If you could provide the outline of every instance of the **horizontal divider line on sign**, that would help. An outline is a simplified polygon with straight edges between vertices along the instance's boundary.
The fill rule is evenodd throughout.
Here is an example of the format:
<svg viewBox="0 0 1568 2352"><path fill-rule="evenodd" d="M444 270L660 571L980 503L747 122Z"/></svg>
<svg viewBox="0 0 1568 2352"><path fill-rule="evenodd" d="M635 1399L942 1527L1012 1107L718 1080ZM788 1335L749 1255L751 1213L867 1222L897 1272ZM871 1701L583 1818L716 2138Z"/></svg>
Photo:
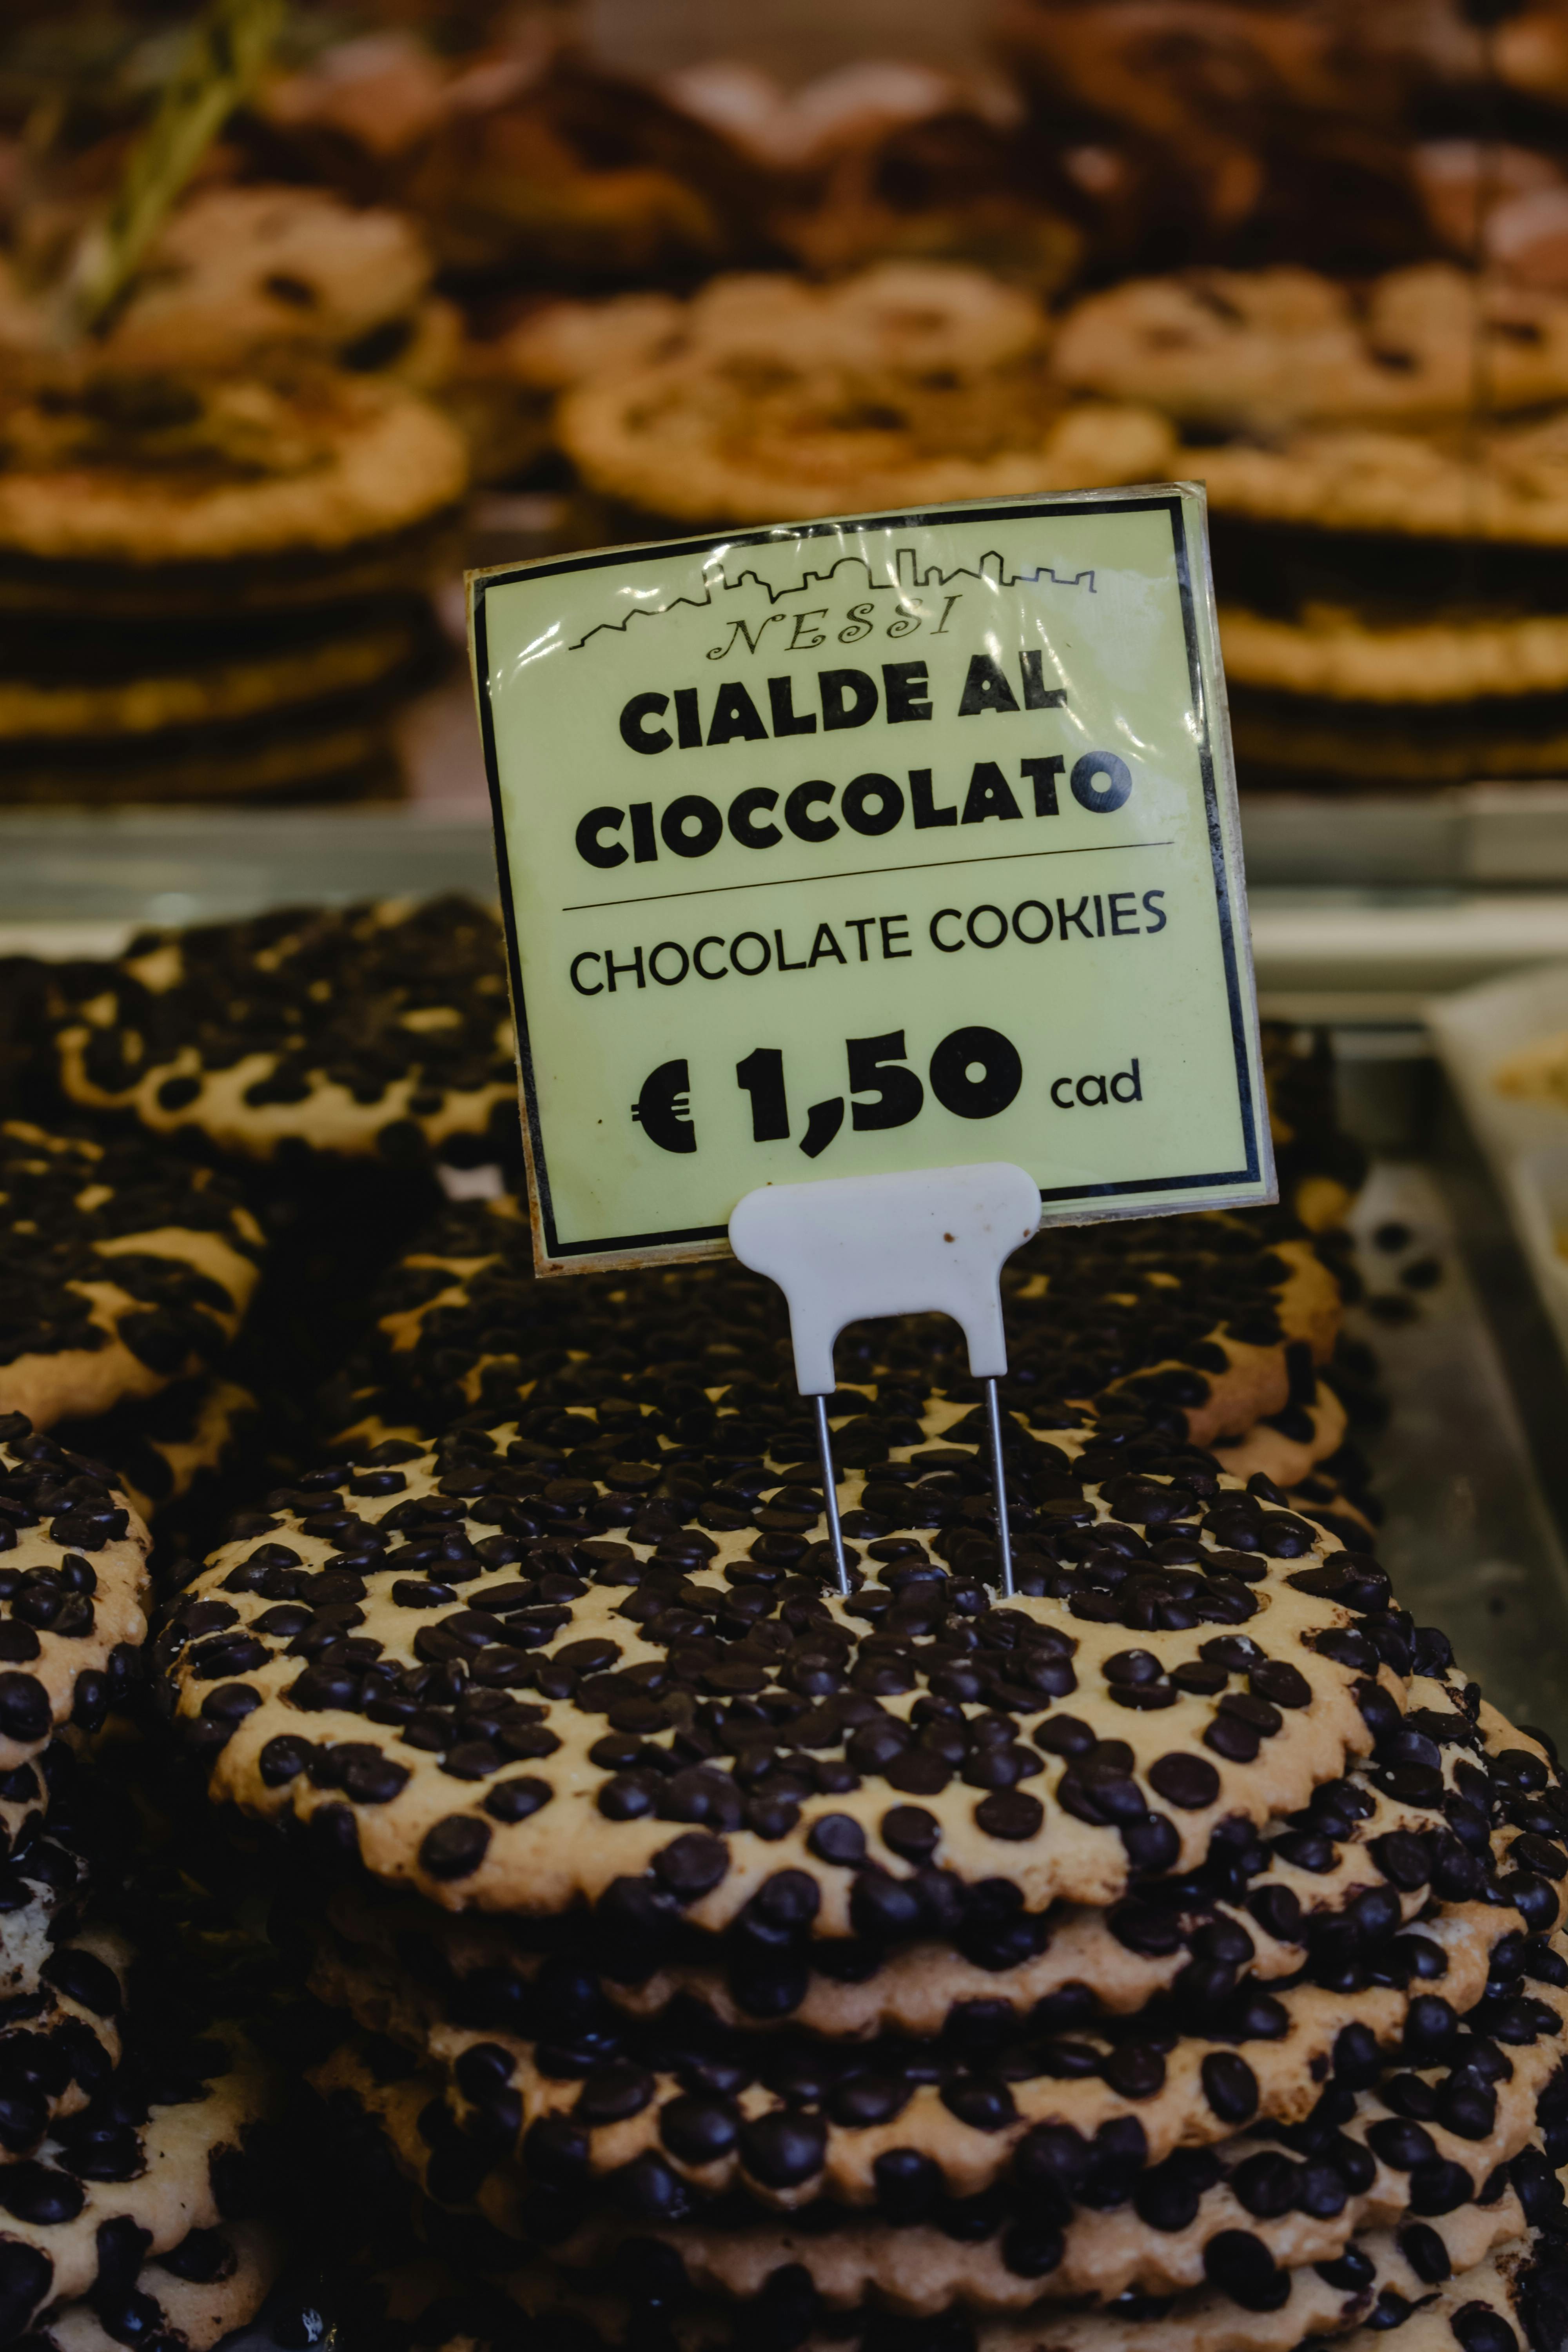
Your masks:
<svg viewBox="0 0 1568 2352"><path fill-rule="evenodd" d="M881 868L850 868L828 874L813 874L781 878L763 877L752 882L574 904L563 907L562 912L597 911L614 908L766 888L783 887L804 883L820 883L839 878L862 879L914 871L933 873L968 866L1036 858L1099 854L1108 850L1129 850L1172 845L1170 838L1156 840L1085 845L1081 846L1016 853L998 853L984 856L925 863L921 861Z"/></svg>

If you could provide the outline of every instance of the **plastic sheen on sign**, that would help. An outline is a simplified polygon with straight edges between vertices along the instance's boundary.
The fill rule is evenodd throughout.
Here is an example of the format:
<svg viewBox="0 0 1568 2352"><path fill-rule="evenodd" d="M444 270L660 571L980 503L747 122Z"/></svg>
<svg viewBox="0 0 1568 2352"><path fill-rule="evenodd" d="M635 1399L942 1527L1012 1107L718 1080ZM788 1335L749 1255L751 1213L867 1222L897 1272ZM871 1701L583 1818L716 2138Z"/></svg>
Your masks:
<svg viewBox="0 0 1568 2352"><path fill-rule="evenodd" d="M537 1263L542 1271L723 1253L730 1213L757 1186L984 1161L1016 1161L1038 1181L1047 1223L1258 1202L1276 1197L1260 1070L1239 832L1200 488L1168 484L811 523L500 567L469 575L471 648L496 825L519 1042Z"/></svg>

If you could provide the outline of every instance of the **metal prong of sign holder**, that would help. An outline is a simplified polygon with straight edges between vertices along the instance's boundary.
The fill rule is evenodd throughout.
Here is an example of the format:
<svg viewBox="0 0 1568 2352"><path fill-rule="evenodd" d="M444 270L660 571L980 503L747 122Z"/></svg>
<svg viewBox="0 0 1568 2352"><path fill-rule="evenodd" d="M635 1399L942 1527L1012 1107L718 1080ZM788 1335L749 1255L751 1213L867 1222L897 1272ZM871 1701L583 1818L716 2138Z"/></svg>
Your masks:
<svg viewBox="0 0 1568 2352"><path fill-rule="evenodd" d="M851 1590L837 1492L836 1472L832 1455L826 1397L819 1394L814 1400L818 1454L825 1495L825 1505L839 1590L847 1597Z"/></svg>
<svg viewBox="0 0 1568 2352"><path fill-rule="evenodd" d="M989 1378L984 1381L994 1491L996 1510L997 1538L1000 1557L1002 1590L1005 1597L1012 1598L1015 1589L1007 1501L1005 1491L1001 1412L996 1379Z"/></svg>
<svg viewBox="0 0 1568 2352"><path fill-rule="evenodd" d="M729 1223L730 1244L742 1263L776 1281L788 1300L797 1389L813 1401L827 1519L841 1595L851 1590L837 1493L826 1407L836 1385L832 1346L840 1330L855 1320L909 1313L942 1312L964 1329L971 1373L984 1383L1003 1595L1012 1597L1014 1582L997 1381L1008 1369L999 1284L1001 1265L1038 1227L1041 1200L1036 1181L1014 1163L993 1163L765 1187L745 1195Z"/></svg>

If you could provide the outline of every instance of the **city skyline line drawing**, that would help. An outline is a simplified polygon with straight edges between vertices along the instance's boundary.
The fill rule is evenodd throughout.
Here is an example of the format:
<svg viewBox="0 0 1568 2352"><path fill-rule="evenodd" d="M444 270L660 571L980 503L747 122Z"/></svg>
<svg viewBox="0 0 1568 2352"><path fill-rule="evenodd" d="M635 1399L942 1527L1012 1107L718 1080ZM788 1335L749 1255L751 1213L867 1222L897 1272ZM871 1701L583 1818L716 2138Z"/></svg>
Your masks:
<svg viewBox="0 0 1568 2352"><path fill-rule="evenodd" d="M765 619L790 617L777 609L784 600L842 587L837 575L848 568L863 574L865 594L894 593L907 611L909 597L929 590L947 591L954 581L971 581L994 589L1048 584L1096 593L1096 571L1089 568L1072 574L1059 573L1047 562L1010 573L1000 551L989 548L974 564L961 564L946 569L933 560L921 568L918 548L905 543L892 551L892 566L879 576L868 556L848 550L825 571L808 567L792 583L776 588L751 562L731 579L722 555L706 568L710 583L701 594L683 593L660 604L635 605L619 619L599 622L567 649L580 650L605 630L624 635L633 619L651 621L676 610L711 611L718 609L716 591L726 595L760 588L771 608Z"/></svg>

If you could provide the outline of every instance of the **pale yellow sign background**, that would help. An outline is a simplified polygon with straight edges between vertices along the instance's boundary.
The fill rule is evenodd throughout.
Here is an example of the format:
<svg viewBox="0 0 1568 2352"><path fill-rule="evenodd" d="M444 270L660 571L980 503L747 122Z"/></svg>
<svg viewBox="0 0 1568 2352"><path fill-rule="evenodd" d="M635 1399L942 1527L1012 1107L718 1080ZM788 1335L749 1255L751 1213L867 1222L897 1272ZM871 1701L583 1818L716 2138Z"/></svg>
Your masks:
<svg viewBox="0 0 1568 2352"><path fill-rule="evenodd" d="M528 1137L541 1259L573 1265L667 1246L717 1248L737 1200L760 1184L1005 1158L1036 1175L1048 1218L1079 1219L1273 1198L1235 800L1199 490L1163 488L1016 501L616 551L472 575L473 653L510 913Z"/></svg>

